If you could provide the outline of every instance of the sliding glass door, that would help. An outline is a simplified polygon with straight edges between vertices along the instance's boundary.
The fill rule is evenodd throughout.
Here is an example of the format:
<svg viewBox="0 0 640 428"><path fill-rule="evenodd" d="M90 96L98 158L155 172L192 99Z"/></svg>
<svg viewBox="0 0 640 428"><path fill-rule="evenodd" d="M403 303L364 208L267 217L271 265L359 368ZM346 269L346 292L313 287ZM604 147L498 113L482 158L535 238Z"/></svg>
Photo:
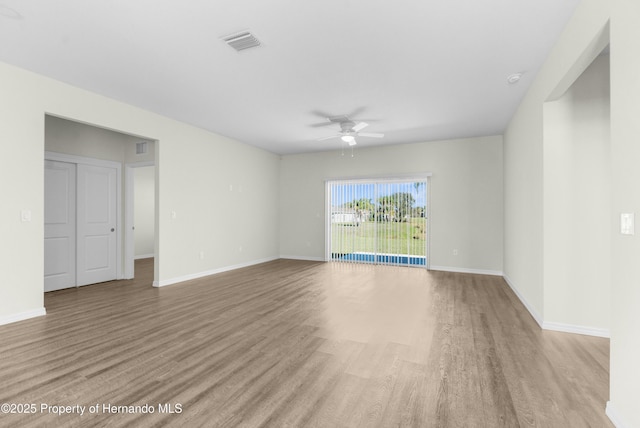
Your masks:
<svg viewBox="0 0 640 428"><path fill-rule="evenodd" d="M421 178L377 180L339 180L327 182L328 232L329 257L331 261L403 265L427 267L428 231L428 212L427 208L428 182L426 177Z"/></svg>

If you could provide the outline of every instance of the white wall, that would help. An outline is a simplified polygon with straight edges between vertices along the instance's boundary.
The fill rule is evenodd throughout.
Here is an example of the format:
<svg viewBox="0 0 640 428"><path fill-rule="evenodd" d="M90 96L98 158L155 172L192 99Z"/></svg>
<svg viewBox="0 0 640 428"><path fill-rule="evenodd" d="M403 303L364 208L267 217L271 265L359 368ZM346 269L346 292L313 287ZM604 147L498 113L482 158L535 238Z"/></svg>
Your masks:
<svg viewBox="0 0 640 428"><path fill-rule="evenodd" d="M137 258L152 257L154 253L155 237L155 166L149 166L147 167L139 167L133 169L134 179L134 222L135 226L134 237L134 256Z"/></svg>
<svg viewBox="0 0 640 428"><path fill-rule="evenodd" d="M610 324L611 262L611 171L609 55L601 55L592 63L561 98L544 104L544 144L543 148L544 204L544 327L573 331L587 330L593 334L609 335Z"/></svg>
<svg viewBox="0 0 640 428"><path fill-rule="evenodd" d="M633 0L615 0L611 18L611 116L613 205L612 216L612 300L610 413L620 416L626 427L640 427L640 409L638 405L640 394L640 336L638 329L640 322L640 232L633 236L621 235L619 217L622 212L640 213L640 102L640 35L640 2Z"/></svg>
<svg viewBox="0 0 640 428"><path fill-rule="evenodd" d="M0 270L3 276L0 282L0 321L8 322L38 314L43 312L43 268L44 249L42 244L44 235L43 213L44 197L44 110L33 105L24 95L25 87L14 78L14 71L0 64L0 119L3 123L0 127L0 149L3 154L4 165L0 170L0 184L2 203L0 214L0 235L5 245L0 245ZM22 222L20 214L22 210L29 210L32 214L32 222Z"/></svg>
<svg viewBox="0 0 640 428"><path fill-rule="evenodd" d="M156 140L157 191L159 210L156 225L156 251L157 257L155 277L162 284L213 271L278 257L278 239L279 161L277 156L201 129L52 80L0 62L0 119L0 150L11 160L0 170L1 194L4 208L0 212L0 234L11 246L1 246L0 257L3 279L0 283L0 324L43 312L43 179L45 113ZM32 212L32 222L21 222L20 212L27 209ZM177 217L172 220L171 211L176 211Z"/></svg>
<svg viewBox="0 0 640 428"><path fill-rule="evenodd" d="M611 331L610 380L610 400L606 411L619 427L640 427L640 410L637 405L640 394L640 336L637 329L640 323L640 237L619 235L619 216L621 212L640 212L640 167L640 78L640 25L640 2L633 0L583 0L543 66L505 132L504 143L505 179L505 274L540 322L546 313L543 277L543 213L555 207L543 205L543 119L544 103L558 92L564 92L586 68L610 39L611 47L610 61L611 115L611 202L608 215L611 238L611 288L610 327ZM551 314L558 313L557 309L549 308Z"/></svg>
<svg viewBox="0 0 640 428"><path fill-rule="evenodd" d="M284 156L281 161L280 252L282 256L323 260L325 256L325 179L380 176L432 172L430 205L431 213L431 267L440 269L469 270L502 273L502 214L502 140L500 136L371 148L366 148L364 143L357 147L353 157L347 152L343 157L339 151ZM459 249L459 256L453 256L453 249Z"/></svg>

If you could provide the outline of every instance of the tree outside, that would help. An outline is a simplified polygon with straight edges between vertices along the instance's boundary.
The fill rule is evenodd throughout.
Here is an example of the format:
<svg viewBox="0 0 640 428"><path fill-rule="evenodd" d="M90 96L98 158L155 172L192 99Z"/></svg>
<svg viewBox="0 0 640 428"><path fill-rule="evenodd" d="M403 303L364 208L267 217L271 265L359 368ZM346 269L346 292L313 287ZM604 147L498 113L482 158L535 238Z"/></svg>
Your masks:
<svg viewBox="0 0 640 428"><path fill-rule="evenodd" d="M390 194L378 196L374 204L372 198L357 197L350 201L343 203L342 207L353 210L361 220L357 225L344 223L332 224L331 235L332 253L337 256L354 253L371 253L404 255L425 256L427 235L426 224L426 206L416 206L416 200L420 199L419 195L424 183L409 183L410 187L405 185L406 191L397 191Z"/></svg>

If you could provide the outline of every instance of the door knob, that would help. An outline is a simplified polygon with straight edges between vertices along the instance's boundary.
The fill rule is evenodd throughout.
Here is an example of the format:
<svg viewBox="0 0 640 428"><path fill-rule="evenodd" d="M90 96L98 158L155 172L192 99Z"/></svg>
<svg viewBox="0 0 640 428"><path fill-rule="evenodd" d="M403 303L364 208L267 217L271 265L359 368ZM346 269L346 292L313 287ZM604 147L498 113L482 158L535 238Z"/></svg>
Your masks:
<svg viewBox="0 0 640 428"><path fill-rule="evenodd" d="M111 228L111 232L114 232L116 230L113 228Z"/></svg>

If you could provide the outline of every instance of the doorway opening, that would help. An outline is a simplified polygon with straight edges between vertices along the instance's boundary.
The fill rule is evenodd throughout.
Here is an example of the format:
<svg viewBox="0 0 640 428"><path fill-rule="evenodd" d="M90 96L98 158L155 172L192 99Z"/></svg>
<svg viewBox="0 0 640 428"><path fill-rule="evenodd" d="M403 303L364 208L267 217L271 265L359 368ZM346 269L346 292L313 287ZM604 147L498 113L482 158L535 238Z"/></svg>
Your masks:
<svg viewBox="0 0 640 428"><path fill-rule="evenodd" d="M428 203L429 181L427 176L399 179L337 180L327 182L327 259L336 262L364 263L398 265L428 268L429 228Z"/></svg>
<svg viewBox="0 0 640 428"><path fill-rule="evenodd" d="M155 164L156 141L46 114L45 119L45 191L44 292L115 280L133 278L133 265L134 253L127 251L130 235L124 226L130 226L127 215L133 211L134 200L122 197L128 194L133 185L124 174L130 170L129 166L141 167ZM157 208L155 193L155 167L150 179L151 205L147 208L154 224ZM156 259L155 235L157 228L152 224L152 244L145 254Z"/></svg>
<svg viewBox="0 0 640 428"><path fill-rule="evenodd" d="M611 148L610 127L611 120L610 63L610 51L607 45L592 59L579 68L580 74L559 94L549 98L543 105L544 169L544 206L549 208L544 210L544 270L543 274L545 315L544 328L555 330L606 337L610 335L611 263L611 215L610 200L612 192Z"/></svg>
<svg viewBox="0 0 640 428"><path fill-rule="evenodd" d="M155 163L151 161L145 161L125 164L125 266L124 279L131 279L135 278L135 260L151 258L155 257L155 205L156 194L155 185Z"/></svg>

